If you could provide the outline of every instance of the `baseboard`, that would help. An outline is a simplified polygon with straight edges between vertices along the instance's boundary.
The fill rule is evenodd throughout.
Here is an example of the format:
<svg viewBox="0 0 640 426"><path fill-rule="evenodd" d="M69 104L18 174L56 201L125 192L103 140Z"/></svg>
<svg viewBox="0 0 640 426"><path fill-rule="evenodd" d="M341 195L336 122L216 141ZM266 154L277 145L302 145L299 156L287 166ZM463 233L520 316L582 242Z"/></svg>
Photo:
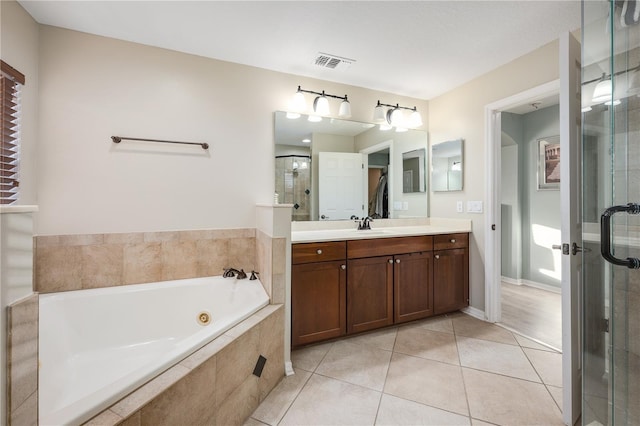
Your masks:
<svg viewBox="0 0 640 426"><path fill-rule="evenodd" d="M479 309L475 308L471 306L468 306L460 310L464 313L481 320L486 321L485 314L485 312Z"/></svg>
<svg viewBox="0 0 640 426"><path fill-rule="evenodd" d="M561 293L561 288L554 286L533 281L524 279L516 279L502 276L501 281L511 285L526 286L536 288L547 291L559 294Z"/></svg>
<svg viewBox="0 0 640 426"><path fill-rule="evenodd" d="M548 291L551 292L559 294L561 293L561 289L562 288L553 286L546 284L536 282L527 280L521 280L523 285Z"/></svg>
<svg viewBox="0 0 640 426"><path fill-rule="evenodd" d="M285 374L286 376L290 376L295 374L291 360L287 362L285 362Z"/></svg>
<svg viewBox="0 0 640 426"><path fill-rule="evenodd" d="M512 285L523 285L522 280L520 279L513 278L509 277L501 276L501 281Z"/></svg>

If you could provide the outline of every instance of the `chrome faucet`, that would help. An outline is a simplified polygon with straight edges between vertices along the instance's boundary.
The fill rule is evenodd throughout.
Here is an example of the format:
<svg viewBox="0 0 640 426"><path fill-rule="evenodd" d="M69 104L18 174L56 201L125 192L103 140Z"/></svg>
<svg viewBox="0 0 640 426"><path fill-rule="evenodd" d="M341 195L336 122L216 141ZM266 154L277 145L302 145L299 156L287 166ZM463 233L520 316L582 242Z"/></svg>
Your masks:
<svg viewBox="0 0 640 426"><path fill-rule="evenodd" d="M373 218L370 217L370 216L366 216L368 217L363 218L361 223L360 221L357 229L360 230L371 230L371 228L370 223L373 222Z"/></svg>

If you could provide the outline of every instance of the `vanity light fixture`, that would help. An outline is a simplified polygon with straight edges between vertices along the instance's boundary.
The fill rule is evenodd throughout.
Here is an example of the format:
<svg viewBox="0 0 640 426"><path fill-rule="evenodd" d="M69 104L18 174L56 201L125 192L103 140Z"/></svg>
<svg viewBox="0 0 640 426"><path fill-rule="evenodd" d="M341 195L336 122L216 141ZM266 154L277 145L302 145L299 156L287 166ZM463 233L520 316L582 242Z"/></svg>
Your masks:
<svg viewBox="0 0 640 426"><path fill-rule="evenodd" d="M606 78L604 73L601 79L595 87L592 99L593 103L601 103L607 101L611 101L612 95L612 82L610 78Z"/></svg>
<svg viewBox="0 0 640 426"><path fill-rule="evenodd" d="M347 96L340 96L328 94L324 90L320 92L305 90L299 86L290 104L290 109L296 113L305 113L307 108L304 94L307 93L317 95L313 102L313 112L317 117L311 120L311 114L309 117L309 121L321 121L321 116L326 116L330 114L330 108L328 98L342 99L342 101L339 107L338 116L342 118L349 118L351 115L351 108ZM299 118L297 117L289 116L288 113L287 118Z"/></svg>
<svg viewBox="0 0 640 426"><path fill-rule="evenodd" d="M399 104L394 105L381 103L379 99L374 109L373 121L380 124L381 130L388 130L387 126L396 127L397 132L407 131L410 128L414 128L422 126L422 118L415 105L413 108L400 106ZM411 111L410 117L405 117L403 110Z"/></svg>

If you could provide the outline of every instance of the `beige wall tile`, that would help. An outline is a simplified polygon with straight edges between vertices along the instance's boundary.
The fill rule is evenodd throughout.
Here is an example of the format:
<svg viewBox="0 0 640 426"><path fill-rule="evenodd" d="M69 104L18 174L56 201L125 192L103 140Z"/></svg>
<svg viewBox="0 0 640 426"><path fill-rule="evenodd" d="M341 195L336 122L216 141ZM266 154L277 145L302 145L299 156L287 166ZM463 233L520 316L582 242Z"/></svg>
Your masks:
<svg viewBox="0 0 640 426"><path fill-rule="evenodd" d="M180 238L180 231L163 231L161 232L146 232L143 234L144 242L157 242L178 241Z"/></svg>
<svg viewBox="0 0 640 426"><path fill-rule="evenodd" d="M90 245L82 247L82 288L86 289L104 287L117 286L123 284L124 245L120 244L105 244L101 245Z"/></svg>
<svg viewBox="0 0 640 426"><path fill-rule="evenodd" d="M272 260L273 270L272 268L274 274L284 274L286 271L286 238L274 238L272 241Z"/></svg>
<svg viewBox="0 0 640 426"><path fill-rule="evenodd" d="M247 376L252 374L254 368L258 358L258 346L260 331L258 327L254 327L238 338L232 343L219 352L217 356L217 384L216 403L220 404L244 381Z"/></svg>
<svg viewBox="0 0 640 426"><path fill-rule="evenodd" d="M123 284L133 284L149 282L156 282L162 280L162 270L161 243L157 242L153 243L148 243L125 245L124 250Z"/></svg>
<svg viewBox="0 0 640 426"><path fill-rule="evenodd" d="M59 236L59 242L61 246L83 246L88 245L103 244L104 240L104 234L79 234L75 235L63 235Z"/></svg>
<svg viewBox="0 0 640 426"><path fill-rule="evenodd" d="M216 387L216 358L212 358L199 367L193 370L181 380L172 386L148 404L141 409L141 425L157 426L162 425L210 425L215 424L216 407L215 403Z"/></svg>
<svg viewBox="0 0 640 426"><path fill-rule="evenodd" d="M37 392L34 392L25 402L14 411L11 414L10 420L12 425L27 426L38 426L38 419L37 415L38 411L38 399Z"/></svg>
<svg viewBox="0 0 640 426"><path fill-rule="evenodd" d="M38 375L38 295L32 295L8 307L7 360L7 383L8 387L7 398L8 402L7 409L11 410L12 416L35 392L37 395Z"/></svg>
<svg viewBox="0 0 640 426"><path fill-rule="evenodd" d="M191 371L187 368L180 365L176 365L167 370L130 394L112 406L110 409L121 417L126 418L132 415L144 405L148 403L160 395L171 386L175 384L187 375Z"/></svg>
<svg viewBox="0 0 640 426"><path fill-rule="evenodd" d="M53 292L60 291L77 290L81 288L82 266L82 249L78 246L39 247L35 252L35 287L38 292Z"/></svg>
<svg viewBox="0 0 640 426"><path fill-rule="evenodd" d="M251 238L255 238L256 232L254 228L239 228L237 229L220 229L214 230L212 238L221 239Z"/></svg>
<svg viewBox="0 0 640 426"><path fill-rule="evenodd" d="M49 236L35 236L34 239L34 248L39 247L44 247L59 246L60 244L60 236L58 235L53 235Z"/></svg>
<svg viewBox="0 0 640 426"><path fill-rule="evenodd" d="M112 426L118 424L123 420L121 416L118 415L112 411L107 409L103 411L99 414L82 425L85 426Z"/></svg>
<svg viewBox="0 0 640 426"><path fill-rule="evenodd" d="M216 420L216 424L221 425L242 425L245 421L258 406L259 402L258 379L255 375L250 375L223 401L218 405Z"/></svg>
<svg viewBox="0 0 640 426"><path fill-rule="evenodd" d="M209 240L198 240L195 242L197 267L197 275L201 277L208 276L218 276L223 274L223 269L229 267L227 259L227 254L228 240L224 239L211 239Z"/></svg>
<svg viewBox="0 0 640 426"><path fill-rule="evenodd" d="M278 304L284 304L286 299L285 295L286 281L284 274L276 274L272 276L272 292L271 303Z"/></svg>
<svg viewBox="0 0 640 426"><path fill-rule="evenodd" d="M144 233L113 233L111 234L104 234L104 244L129 244L144 243Z"/></svg>
<svg viewBox="0 0 640 426"><path fill-rule="evenodd" d="M118 423L118 426L141 426L141 412L139 411L137 412L126 419L125 418L122 422Z"/></svg>
<svg viewBox="0 0 640 426"><path fill-rule="evenodd" d="M247 273L255 269L255 255L256 249L255 244L255 238L236 238L234 239L229 239L228 246L228 261L231 266L240 269L244 269Z"/></svg>
<svg viewBox="0 0 640 426"><path fill-rule="evenodd" d="M184 366L190 369L196 368L205 361L214 356L233 341L232 337L221 335L209 343L180 362L180 365Z"/></svg>
<svg viewBox="0 0 640 426"><path fill-rule="evenodd" d="M162 269L162 280L171 280L197 277L197 270L198 260L196 254L196 243L193 241L169 241L161 243Z"/></svg>
<svg viewBox="0 0 640 426"><path fill-rule="evenodd" d="M189 230L185 231L181 231L179 234L179 241L191 241L204 240L213 239L214 231L212 230Z"/></svg>

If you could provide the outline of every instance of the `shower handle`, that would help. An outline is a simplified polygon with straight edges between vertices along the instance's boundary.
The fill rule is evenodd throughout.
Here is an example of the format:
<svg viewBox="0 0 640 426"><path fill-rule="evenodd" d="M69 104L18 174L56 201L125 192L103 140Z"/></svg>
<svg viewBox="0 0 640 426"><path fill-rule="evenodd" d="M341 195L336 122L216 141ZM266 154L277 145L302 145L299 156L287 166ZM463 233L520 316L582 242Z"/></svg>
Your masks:
<svg viewBox="0 0 640 426"><path fill-rule="evenodd" d="M607 208L601 216L601 253L604 259L615 265L624 266L630 269L640 269L640 259L629 257L625 259L616 258L611 251L611 219L614 214L622 212L625 212L629 214L640 214L640 204L636 203L628 203L630 204L614 206Z"/></svg>

